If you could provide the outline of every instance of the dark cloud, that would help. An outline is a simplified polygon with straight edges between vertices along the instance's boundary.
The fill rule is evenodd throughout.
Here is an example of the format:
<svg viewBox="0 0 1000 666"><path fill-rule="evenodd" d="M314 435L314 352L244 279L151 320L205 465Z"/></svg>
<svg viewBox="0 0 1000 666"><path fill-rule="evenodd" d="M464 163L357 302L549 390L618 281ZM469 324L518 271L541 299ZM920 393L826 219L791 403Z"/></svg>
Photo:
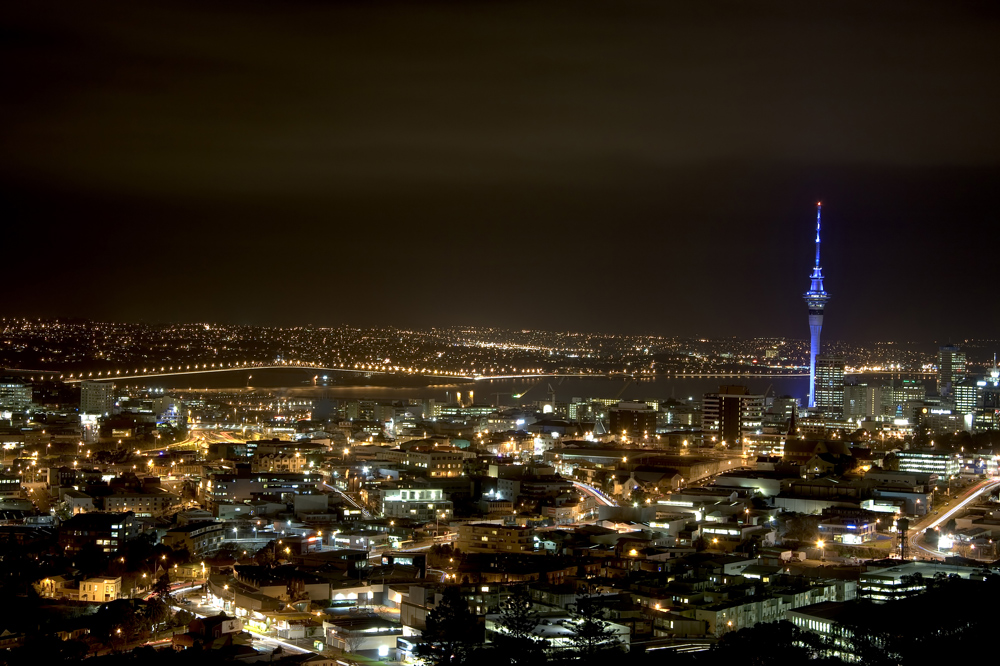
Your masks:
<svg viewBox="0 0 1000 666"><path fill-rule="evenodd" d="M1 198L11 225L7 263L30 287L9 312L125 318L335 323L480 324L685 333L803 335L812 204L826 200L830 336L928 338L988 334L998 321L979 306L988 271L998 159L998 10L990 3L759 3L571 2L387 3L38 3L11 7L0 21L6 93L0 98Z"/></svg>

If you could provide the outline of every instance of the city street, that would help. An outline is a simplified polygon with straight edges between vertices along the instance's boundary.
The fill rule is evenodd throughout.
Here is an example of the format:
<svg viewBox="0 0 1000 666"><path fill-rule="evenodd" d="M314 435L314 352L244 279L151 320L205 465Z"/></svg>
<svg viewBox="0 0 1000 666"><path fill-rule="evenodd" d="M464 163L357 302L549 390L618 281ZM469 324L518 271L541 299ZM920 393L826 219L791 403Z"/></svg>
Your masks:
<svg viewBox="0 0 1000 666"><path fill-rule="evenodd" d="M911 554L942 560L950 554L923 546L923 531L940 526L953 517L960 515L969 504L974 502L1000 484L1000 480L982 480L967 489L961 494L949 500L931 514L911 523L910 528L909 545Z"/></svg>
<svg viewBox="0 0 1000 666"><path fill-rule="evenodd" d="M192 613L198 618L218 615L223 609L213 605L201 602L202 596L201 587L195 587L177 596L171 607L175 610L182 610ZM276 637L268 636L244 627L244 631L250 634L253 640L252 644L255 649L263 652L272 651L278 647L296 653L307 653L315 652ZM186 597L191 603L189 604L180 603L180 599Z"/></svg>

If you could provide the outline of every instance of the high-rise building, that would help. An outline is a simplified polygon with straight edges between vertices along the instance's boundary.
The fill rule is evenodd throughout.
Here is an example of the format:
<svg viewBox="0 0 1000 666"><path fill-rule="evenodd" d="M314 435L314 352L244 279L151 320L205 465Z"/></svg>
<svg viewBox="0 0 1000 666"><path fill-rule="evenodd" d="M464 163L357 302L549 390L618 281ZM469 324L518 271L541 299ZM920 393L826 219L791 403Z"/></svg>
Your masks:
<svg viewBox="0 0 1000 666"><path fill-rule="evenodd" d="M20 380L8 377L0 379L0 408L16 411L23 411L32 405L32 389L31 385Z"/></svg>
<svg viewBox="0 0 1000 666"><path fill-rule="evenodd" d="M815 262L813 270L810 276L810 290L803 295L808 307L810 335L810 374L808 407L813 408L817 407L815 394L816 380L816 363L817 357L820 353L820 342L823 320L824 308L830 297L828 293L824 290L822 269L820 265L820 251L821 201L817 206L815 249Z"/></svg>
<svg viewBox="0 0 1000 666"><path fill-rule="evenodd" d="M926 388L921 380L907 379L894 380L882 389L891 393L891 397L889 399L891 412L895 413L899 407L904 405L908 402L922 402L926 397Z"/></svg>
<svg viewBox="0 0 1000 666"><path fill-rule="evenodd" d="M904 415L908 405L922 404L926 397L926 388L921 380L897 379L878 384L860 383L845 386L843 402L844 407L843 416L847 418L859 419L872 418L877 421L892 419Z"/></svg>
<svg viewBox="0 0 1000 666"><path fill-rule="evenodd" d="M967 377L965 381L952 385L952 400L955 412L963 416L963 428L971 432L1000 429L1000 369L994 366L988 375L981 378L975 377Z"/></svg>
<svg viewBox="0 0 1000 666"><path fill-rule="evenodd" d="M113 382L93 381L82 381L81 386L80 413L107 415L112 413L114 406L114 386Z"/></svg>
<svg viewBox="0 0 1000 666"><path fill-rule="evenodd" d="M635 439L654 437L656 432L656 418L657 412L644 402L621 402L609 409L610 431L616 435L622 435Z"/></svg>
<svg viewBox="0 0 1000 666"><path fill-rule="evenodd" d="M844 383L845 361L844 357L823 354L816 356L815 363L814 407L821 409L827 414L839 416L844 413Z"/></svg>
<svg viewBox="0 0 1000 666"><path fill-rule="evenodd" d="M707 435L717 437L719 441L735 445L741 441L743 435L752 432L761 427L763 413L764 397L760 395L751 395L748 388L744 386L720 386L719 393L704 394L702 406L702 427Z"/></svg>
<svg viewBox="0 0 1000 666"><path fill-rule="evenodd" d="M922 449L912 449L914 450L897 451L895 455L897 456L899 472L915 472L925 474L936 474L942 478L950 478L958 475L960 469L959 460L954 453L946 450Z"/></svg>
<svg viewBox="0 0 1000 666"><path fill-rule="evenodd" d="M780 396L782 397L765 398L764 403L765 407L765 411L762 418L762 424L768 427L777 429L783 432L787 430L788 425L794 418L797 413L798 407L798 400L790 396Z"/></svg>
<svg viewBox="0 0 1000 666"><path fill-rule="evenodd" d="M844 390L844 405L843 416L850 419L863 420L874 412L871 410L872 402L872 388L865 383L845 385Z"/></svg>
<svg viewBox="0 0 1000 666"><path fill-rule="evenodd" d="M964 380L966 376L966 355L958 346L945 346L938 349L938 365L937 386L939 395L950 396L953 386Z"/></svg>

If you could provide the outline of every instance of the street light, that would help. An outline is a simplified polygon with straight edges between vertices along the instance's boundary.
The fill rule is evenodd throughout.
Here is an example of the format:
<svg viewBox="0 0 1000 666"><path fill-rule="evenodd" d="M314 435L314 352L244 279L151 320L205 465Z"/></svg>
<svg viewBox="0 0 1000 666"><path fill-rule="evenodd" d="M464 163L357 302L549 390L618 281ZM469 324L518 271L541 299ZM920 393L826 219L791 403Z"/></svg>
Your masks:
<svg viewBox="0 0 1000 666"><path fill-rule="evenodd" d="M821 561L825 561L825 553L824 548L825 544L823 540L821 539L819 540L818 540L816 544L818 549L820 549L821 555Z"/></svg>

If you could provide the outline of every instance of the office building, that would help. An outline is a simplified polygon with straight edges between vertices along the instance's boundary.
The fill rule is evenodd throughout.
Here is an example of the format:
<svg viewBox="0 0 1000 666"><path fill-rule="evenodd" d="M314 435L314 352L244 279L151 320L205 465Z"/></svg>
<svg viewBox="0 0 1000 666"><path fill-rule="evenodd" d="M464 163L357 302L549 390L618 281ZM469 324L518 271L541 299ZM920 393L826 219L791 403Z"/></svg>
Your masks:
<svg viewBox="0 0 1000 666"><path fill-rule="evenodd" d="M0 474L0 500L5 499L17 499L21 497L21 477L11 474Z"/></svg>
<svg viewBox="0 0 1000 666"><path fill-rule="evenodd" d="M474 453L459 450L455 448L442 446L421 444L416 444L407 448L392 449L379 452L379 459L390 461L421 469L424 475L431 477L458 477L464 475L464 461L475 457Z"/></svg>
<svg viewBox="0 0 1000 666"><path fill-rule="evenodd" d="M114 403L114 386L113 382L93 381L82 381L81 386L80 412L88 414L107 415L113 413Z"/></svg>
<svg viewBox="0 0 1000 666"><path fill-rule="evenodd" d="M289 473L262 471L252 473L247 470L239 470L237 474L212 474L202 479L200 492L207 509L212 511L217 505L228 503L244 504L256 500L267 500L282 503L293 502L296 495L317 493L317 486L322 480L322 475L306 473Z"/></svg>
<svg viewBox="0 0 1000 666"><path fill-rule="evenodd" d="M959 460L953 452L928 449L915 449L913 450L899 451L895 454L898 460L899 471L916 473L935 474L944 479L958 475L960 468Z"/></svg>
<svg viewBox="0 0 1000 666"><path fill-rule="evenodd" d="M32 390L31 385L10 377L0 379L0 408L17 412L25 410L31 406L32 402Z"/></svg>
<svg viewBox="0 0 1000 666"><path fill-rule="evenodd" d="M520 553L525 554L534 552L534 532L533 528L508 526L488 523L474 523L459 526L456 547L464 553Z"/></svg>
<svg viewBox="0 0 1000 666"><path fill-rule="evenodd" d="M754 432L761 427L764 401L763 395L751 395L746 386L721 386L718 393L704 394L702 406L702 426L707 436L714 437L719 441L734 444L740 444L743 434Z"/></svg>
<svg viewBox="0 0 1000 666"><path fill-rule="evenodd" d="M974 414L981 403L981 394L984 386L979 385L986 383L967 380L952 387L952 397L954 406L956 411L963 414Z"/></svg>
<svg viewBox="0 0 1000 666"><path fill-rule="evenodd" d="M925 400L926 396L926 389L921 380L907 379L894 380L883 389L890 392L890 415L894 415L899 411L909 402L921 402Z"/></svg>
<svg viewBox="0 0 1000 666"><path fill-rule="evenodd" d="M958 346L945 346L938 349L938 364L937 387L939 395L950 396L955 385L963 381L966 377L966 355Z"/></svg>
<svg viewBox="0 0 1000 666"><path fill-rule="evenodd" d="M176 495L161 491L118 491L104 498L104 506L107 511L118 512L132 512L137 517L153 517L160 516L172 507L180 504L180 498Z"/></svg>
<svg viewBox="0 0 1000 666"><path fill-rule="evenodd" d="M843 357L820 354L816 359L814 395L815 402L814 407L823 410L827 415L838 416L844 415L844 383L845 361Z"/></svg>
<svg viewBox="0 0 1000 666"><path fill-rule="evenodd" d="M862 383L863 384L852 384L844 386L843 410L843 415L844 419L863 420L873 413L871 407L874 388Z"/></svg>
<svg viewBox="0 0 1000 666"><path fill-rule="evenodd" d="M625 436L631 439L641 439L654 436L656 431L656 418L657 412L644 402L621 402L609 409L610 432L617 436Z"/></svg>
<svg viewBox="0 0 1000 666"><path fill-rule="evenodd" d="M181 526L174 527L167 530L161 541L162 544L175 550L185 550L193 556L200 556L219 549L226 536L226 524L219 522L198 521Z"/></svg>
<svg viewBox="0 0 1000 666"><path fill-rule="evenodd" d="M926 388L921 380L902 379L893 380L880 384L872 384L864 383L845 385L843 396L843 417L858 420L869 418L880 421L906 417L907 404L913 405L923 402L926 398Z"/></svg>
<svg viewBox="0 0 1000 666"><path fill-rule="evenodd" d="M61 550L68 553L79 551L89 544L106 553L114 553L124 545L126 541L139 535L140 531L132 513L101 513L81 513L62 523L59 530L59 545Z"/></svg>
<svg viewBox="0 0 1000 666"><path fill-rule="evenodd" d="M394 489L380 489L382 512L386 518L407 518L425 523L450 520L453 516L453 505L451 501L444 499L443 489L394 488Z"/></svg>

